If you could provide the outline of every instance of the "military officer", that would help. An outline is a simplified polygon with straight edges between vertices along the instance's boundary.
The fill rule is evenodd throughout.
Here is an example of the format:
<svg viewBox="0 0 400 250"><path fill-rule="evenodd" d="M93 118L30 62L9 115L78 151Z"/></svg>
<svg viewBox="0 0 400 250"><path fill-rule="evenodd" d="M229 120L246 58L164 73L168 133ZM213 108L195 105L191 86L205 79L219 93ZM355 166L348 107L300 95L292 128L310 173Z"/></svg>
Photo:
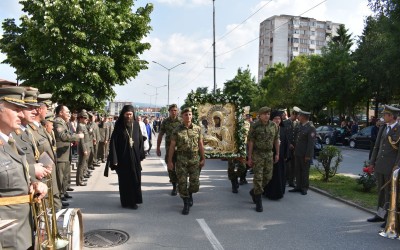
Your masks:
<svg viewBox="0 0 400 250"><path fill-rule="evenodd" d="M89 117L91 120L91 125L93 128L93 166L100 166L100 162L98 156L99 145L100 137L100 132L98 124L97 115L92 113L91 112L92 116L91 118L89 113Z"/></svg>
<svg viewBox="0 0 400 250"><path fill-rule="evenodd" d="M301 110L300 109L298 118L299 120L299 124L297 134L295 147L294 151L295 161L295 167L296 185L294 189L289 190L289 192L299 192L303 195L306 195L309 187L309 171L312 157L314 156L314 148L316 132L315 128L309 120L311 113Z"/></svg>
<svg viewBox="0 0 400 250"><path fill-rule="evenodd" d="M300 108L294 106L291 112L290 116L287 120L283 121L284 127L286 130L287 137L289 142L289 160L286 162L287 176L288 185L291 187L295 187L294 183L295 177L295 163L294 150L296 141L296 137L299 123L297 119Z"/></svg>
<svg viewBox="0 0 400 250"><path fill-rule="evenodd" d="M67 191L73 191L73 189L69 188L71 169L72 152L71 151L71 143L77 141L85 136L82 134L72 134L68 125L68 122L71 116L71 114L67 106L63 105L58 105L55 109L55 113L56 117L53 122L53 129L55 136L56 144L57 166L58 175L60 176L61 184L60 192L67 195Z"/></svg>
<svg viewBox="0 0 400 250"><path fill-rule="evenodd" d="M43 198L47 193L47 186L44 184L35 180L30 174L29 165L26 161L26 156L22 150L15 145L15 141L9 134L19 128L20 120L23 116L22 109L26 107L23 100L24 90L22 87L7 87L5 88L0 88L0 218L3 220L12 219L16 219L15 226L4 230L0 235L0 249L29 249L33 247L33 231L31 218L30 205L29 206L30 198L29 193L37 193L39 199Z"/></svg>
<svg viewBox="0 0 400 250"><path fill-rule="evenodd" d="M95 120L95 116L90 112L87 112L89 119L87 124L87 128L89 132L90 141L88 143L89 152L88 159L88 169L93 170L94 170L94 165L97 165L96 160L97 162L97 156L95 156L95 153L97 154L97 150L95 151L95 145L97 145L98 139L98 127L94 120Z"/></svg>
<svg viewBox="0 0 400 250"><path fill-rule="evenodd" d="M81 133L85 136L79 140L78 149L79 160L77 169L76 182L78 186L85 186L88 184L85 181L84 177L87 178L91 176L87 173L88 164L89 150L90 150L89 145L91 142L91 140L88 129L87 130L87 125L89 117L86 111L84 110L78 114L78 122L77 133Z"/></svg>
<svg viewBox="0 0 400 250"><path fill-rule="evenodd" d="M165 149L166 151L165 160L168 164L169 155L168 157L171 137L172 133L174 130L181 122L180 118L178 116L178 108L176 104L171 104L168 109L169 113L169 117L164 120L161 125L157 140L157 155L161 157L161 152L160 147L164 133L165 135ZM177 195L177 182L178 182L175 170L175 168L171 168L173 169L168 169L168 171L169 177L173 187L171 193L172 197ZM175 162L175 159L172 161Z"/></svg>
<svg viewBox="0 0 400 250"><path fill-rule="evenodd" d="M377 222L384 221L387 216L386 212L388 208L390 200L390 185L385 183L390 183L393 170L400 164L400 152L399 148L400 136L400 125L396 120L400 113L400 109L387 105L385 105L382 113L385 125L381 126L378 133L373 151L370 162L370 165L373 169L377 180L378 200L378 207L376 215L368 220L370 222ZM385 222L381 227L385 228Z"/></svg>
<svg viewBox="0 0 400 250"><path fill-rule="evenodd" d="M254 203L256 203L256 212L262 212L263 210L261 196L264 192L264 188L272 178L273 168L273 164L279 161L279 128L275 123L269 120L271 109L268 107L261 107L258 113L260 119L251 125L248 137L248 165L253 168L254 177L253 178L253 183L254 187L250 192ZM274 156L272 150L274 146L277 149Z"/></svg>
<svg viewBox="0 0 400 250"><path fill-rule="evenodd" d="M100 122L99 125L99 133L98 158L100 161L100 158L103 163L106 161L107 157L106 158L106 153L108 150L108 146L107 146L109 141L110 135L109 136L110 131L109 126L111 125L107 122L107 118L105 115Z"/></svg>
<svg viewBox="0 0 400 250"><path fill-rule="evenodd" d="M168 155L168 169L172 170L175 166L178 183L179 193L184 202L184 207L181 214L187 215L189 213L189 209L193 204L193 199L192 194L198 192L200 184L199 179L201 169L204 165L205 161L203 141L200 127L192 123L192 112L191 108L185 108L181 113L183 122L174 130L170 138L171 142L170 143ZM174 163L173 157L175 152L175 146L176 148L176 166Z"/></svg>

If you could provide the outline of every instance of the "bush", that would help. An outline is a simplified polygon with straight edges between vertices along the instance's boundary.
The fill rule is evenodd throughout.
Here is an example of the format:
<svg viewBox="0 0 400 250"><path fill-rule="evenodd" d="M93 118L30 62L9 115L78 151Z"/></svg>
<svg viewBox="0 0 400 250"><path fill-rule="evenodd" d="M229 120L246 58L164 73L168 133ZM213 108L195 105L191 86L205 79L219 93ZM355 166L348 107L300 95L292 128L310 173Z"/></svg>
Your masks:
<svg viewBox="0 0 400 250"><path fill-rule="evenodd" d="M340 162L342 162L343 158L341 152L342 151L334 146L329 145L325 147L324 147L317 158L318 162L315 166L319 173L323 174L322 175L323 180L326 182L332 177L336 175ZM332 165L332 163L333 159L334 161Z"/></svg>

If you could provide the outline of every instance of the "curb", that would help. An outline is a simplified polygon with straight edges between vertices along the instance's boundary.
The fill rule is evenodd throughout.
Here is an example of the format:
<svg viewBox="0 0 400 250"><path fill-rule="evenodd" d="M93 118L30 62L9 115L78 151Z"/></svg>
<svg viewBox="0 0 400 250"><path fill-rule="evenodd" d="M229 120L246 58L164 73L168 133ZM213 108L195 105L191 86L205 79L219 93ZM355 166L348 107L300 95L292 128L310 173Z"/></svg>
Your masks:
<svg viewBox="0 0 400 250"><path fill-rule="evenodd" d="M325 191L315 187L311 186L310 185L309 189L315 192L323 195L330 198L341 202L351 206L359 209L363 211L371 214L374 215L377 213L373 211L364 207L347 200L334 196Z"/></svg>

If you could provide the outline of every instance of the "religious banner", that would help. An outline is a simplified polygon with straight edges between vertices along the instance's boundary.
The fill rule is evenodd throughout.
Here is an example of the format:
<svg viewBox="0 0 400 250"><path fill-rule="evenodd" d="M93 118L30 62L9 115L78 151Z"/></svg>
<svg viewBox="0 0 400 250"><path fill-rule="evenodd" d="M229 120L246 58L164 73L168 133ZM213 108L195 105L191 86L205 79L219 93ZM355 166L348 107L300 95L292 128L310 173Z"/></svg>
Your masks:
<svg viewBox="0 0 400 250"><path fill-rule="evenodd" d="M205 155L206 158L234 158L245 157L246 153L245 137L246 131L244 127L244 119L243 115L245 111L243 107L241 107L241 96L235 95L231 96L227 96L220 93L214 94L206 94L190 93L188 98L192 105L193 117L193 122L197 124L201 127L203 136Z"/></svg>

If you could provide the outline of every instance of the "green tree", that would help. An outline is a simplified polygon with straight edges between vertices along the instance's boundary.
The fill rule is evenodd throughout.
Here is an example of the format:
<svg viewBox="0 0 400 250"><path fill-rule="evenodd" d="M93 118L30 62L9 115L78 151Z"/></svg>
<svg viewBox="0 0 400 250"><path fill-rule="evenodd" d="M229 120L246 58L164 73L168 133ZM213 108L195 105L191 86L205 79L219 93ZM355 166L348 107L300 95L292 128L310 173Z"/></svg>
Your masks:
<svg viewBox="0 0 400 250"><path fill-rule="evenodd" d="M258 90L258 89L255 78L251 76L251 73L249 68L242 70L240 67L237 72L237 75L231 80L226 81L224 84L223 93L227 95L231 95L236 94L242 96L243 99L242 104L244 106L249 106L252 104L252 100L256 94Z"/></svg>
<svg viewBox="0 0 400 250"><path fill-rule="evenodd" d="M86 0L28 0L19 2L23 5L23 10L26 14L20 18L21 24L17 25L13 19L6 19L3 23L4 34L0 41L0 50L7 55L7 59L3 61L15 68L18 79L24 81L24 85L34 86L39 88L42 92L52 92L54 101L68 105L75 109L80 108L99 109L104 106L106 100L115 98L114 85L124 85L128 79L136 77L140 70L146 69L147 62L138 58L142 53L150 48L150 44L141 41L150 31L150 14L153 8L151 4L139 8L133 13L134 0L118 0L108 1Z"/></svg>

